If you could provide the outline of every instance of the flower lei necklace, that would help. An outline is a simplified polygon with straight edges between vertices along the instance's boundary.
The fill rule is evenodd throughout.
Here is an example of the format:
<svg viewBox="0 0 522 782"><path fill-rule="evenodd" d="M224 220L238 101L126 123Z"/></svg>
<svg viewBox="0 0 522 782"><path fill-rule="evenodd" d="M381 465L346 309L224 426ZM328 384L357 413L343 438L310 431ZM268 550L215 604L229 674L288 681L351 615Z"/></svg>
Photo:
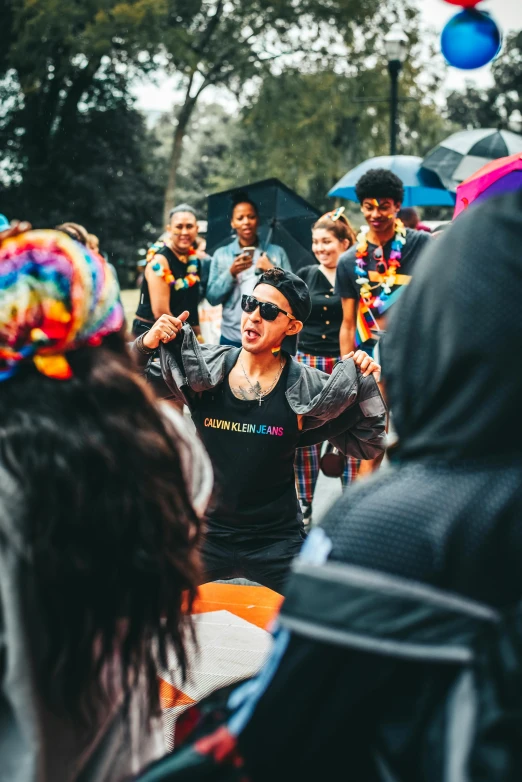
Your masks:
<svg viewBox="0 0 522 782"><path fill-rule="evenodd" d="M395 235L392 241L389 260L385 261L383 247L378 247L375 251L374 257L376 261L376 271L379 278L375 285L371 285L366 267L367 263L368 251L367 229L362 228L356 238L357 244L355 270L357 276L356 281L360 288L360 298L367 307L379 309L387 301L395 284L396 277L402 255L402 248L406 241L406 230L401 220L396 217L395 224Z"/></svg>
<svg viewBox="0 0 522 782"><path fill-rule="evenodd" d="M199 270L198 259L195 248L191 247L187 256L181 255L177 255L180 261L187 264L186 275L183 277L175 278L170 268L166 269L157 261L151 266L152 270L157 276L162 278L169 286L173 286L175 290L187 289L194 286L200 279L198 272ZM165 242L159 241L151 246L147 254L147 261L150 262L161 248L165 246Z"/></svg>

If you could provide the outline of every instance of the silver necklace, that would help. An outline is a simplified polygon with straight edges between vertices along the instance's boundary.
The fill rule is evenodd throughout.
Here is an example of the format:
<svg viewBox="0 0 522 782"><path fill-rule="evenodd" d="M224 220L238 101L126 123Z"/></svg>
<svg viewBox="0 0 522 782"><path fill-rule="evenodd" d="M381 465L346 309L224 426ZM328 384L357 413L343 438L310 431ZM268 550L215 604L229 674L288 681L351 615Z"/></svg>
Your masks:
<svg viewBox="0 0 522 782"><path fill-rule="evenodd" d="M262 393L256 390L249 378L246 372L240 356L239 361L243 373L252 393L254 394L258 401L260 407L265 398L272 390L275 386L279 379L281 375L284 365L283 359L281 359L280 366L279 370L274 380L270 386L266 391ZM258 380L259 387L261 387Z"/></svg>

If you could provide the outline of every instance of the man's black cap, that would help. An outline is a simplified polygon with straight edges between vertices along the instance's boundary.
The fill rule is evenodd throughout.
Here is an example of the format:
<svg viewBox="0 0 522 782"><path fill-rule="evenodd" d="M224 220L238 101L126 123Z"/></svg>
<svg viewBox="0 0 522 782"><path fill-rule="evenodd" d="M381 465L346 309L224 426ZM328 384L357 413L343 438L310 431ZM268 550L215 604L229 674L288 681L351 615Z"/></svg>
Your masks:
<svg viewBox="0 0 522 782"><path fill-rule="evenodd" d="M308 287L304 281L296 275L279 267L275 267L263 273L259 278L255 287L261 284L271 285L280 291L289 302L293 315L300 321L304 323L308 318L312 309L312 305Z"/></svg>

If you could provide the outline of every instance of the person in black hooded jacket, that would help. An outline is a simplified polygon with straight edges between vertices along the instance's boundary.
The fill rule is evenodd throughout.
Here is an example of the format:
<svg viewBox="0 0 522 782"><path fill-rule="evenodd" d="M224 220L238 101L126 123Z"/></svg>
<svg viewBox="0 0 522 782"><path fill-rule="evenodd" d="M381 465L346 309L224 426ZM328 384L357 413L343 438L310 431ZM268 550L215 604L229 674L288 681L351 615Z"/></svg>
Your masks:
<svg viewBox="0 0 522 782"><path fill-rule="evenodd" d="M382 347L383 375L399 438L391 467L350 489L329 512L322 526L331 548L329 561L362 567L432 585L503 610L522 599L522 365L519 358L522 341L522 310L515 304L522 289L522 195L521 191L471 207L419 260L416 275L390 319L389 333ZM444 777L440 768L422 768L422 756L430 737L423 732L431 714L442 704L453 674L450 665L405 661L316 641L292 632L278 669L239 738L239 748L253 770L251 780L278 779L278 770L291 767L296 779L330 778L341 763L347 779L368 782L385 778L374 765L372 750L378 744L395 775L389 779L436 782ZM271 753L263 753L262 732L270 725ZM445 763L443 746L439 747L441 763Z"/></svg>
<svg viewBox="0 0 522 782"><path fill-rule="evenodd" d="M340 583L348 571L359 580L400 580L421 596L446 595L449 602L484 617L516 607L522 597L522 370L519 358L522 341L522 311L516 304L522 288L522 194L521 190L472 207L421 257L413 280L392 315L382 354L385 382L399 440L390 467L349 489L330 511L317 535L312 533L304 553L310 564L331 569ZM356 782L434 782L476 779L515 782L521 774L495 774L468 776L462 757L460 767L440 736L451 735L464 745L469 737L465 716L458 712L460 723L448 725L449 695L455 676L455 660L415 658L416 647L406 659L394 654L391 645L349 642L349 631L338 643L320 614L312 616L313 590L304 596L303 557L290 580L272 655L257 680L230 698L227 725L192 747L191 761L196 750L222 759L224 744L243 778L252 781L344 779ZM350 604L332 600L325 606L335 621ZM407 639L406 612L394 615L395 631ZM359 616L378 636L383 615L376 611L374 629L371 615ZM506 723L504 733L494 737L503 741L510 726ZM446 730L435 729L446 721ZM495 751L489 759L495 767Z"/></svg>

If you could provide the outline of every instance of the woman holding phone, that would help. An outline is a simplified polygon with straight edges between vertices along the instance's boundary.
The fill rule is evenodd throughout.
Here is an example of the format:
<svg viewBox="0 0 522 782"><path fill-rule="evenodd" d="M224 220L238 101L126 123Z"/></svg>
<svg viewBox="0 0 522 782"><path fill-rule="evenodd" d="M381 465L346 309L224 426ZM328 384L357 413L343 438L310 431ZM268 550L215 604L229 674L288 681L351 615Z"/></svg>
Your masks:
<svg viewBox="0 0 522 782"><path fill-rule="evenodd" d="M284 249L277 245L269 243L261 248L258 237L259 216L257 205L244 193L238 193L234 199L231 218L231 225L236 234L236 238L226 246L218 248L212 258L207 289L207 299L212 306L223 304L223 311L220 344L241 347L240 325L241 321L241 299L243 294L251 294L255 285L257 275L275 266L291 271L290 262Z"/></svg>
<svg viewBox="0 0 522 782"><path fill-rule="evenodd" d="M318 263L300 269L297 274L308 286L312 302L312 311L299 336L297 360L301 362L330 374L340 357L339 333L343 317L341 300L334 292L337 265L339 258L355 241L355 233L344 214L344 207L321 216L312 229L312 249ZM296 481L305 524L310 525L312 516L312 500L319 473L322 443L298 449L295 462ZM357 461L347 456L341 480L344 487L357 475Z"/></svg>

